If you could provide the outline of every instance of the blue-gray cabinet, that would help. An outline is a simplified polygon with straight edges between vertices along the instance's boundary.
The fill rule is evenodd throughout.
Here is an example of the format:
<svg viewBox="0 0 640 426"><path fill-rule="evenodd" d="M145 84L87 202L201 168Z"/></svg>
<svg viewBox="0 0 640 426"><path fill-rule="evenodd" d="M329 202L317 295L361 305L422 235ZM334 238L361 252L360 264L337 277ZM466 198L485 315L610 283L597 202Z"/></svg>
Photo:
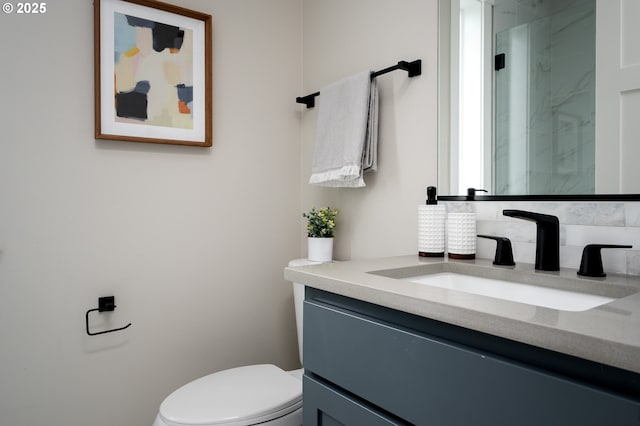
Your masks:
<svg viewBox="0 0 640 426"><path fill-rule="evenodd" d="M640 375L630 372L450 325L307 287L304 309L304 426L321 425L492 425L582 425L640 425Z"/></svg>

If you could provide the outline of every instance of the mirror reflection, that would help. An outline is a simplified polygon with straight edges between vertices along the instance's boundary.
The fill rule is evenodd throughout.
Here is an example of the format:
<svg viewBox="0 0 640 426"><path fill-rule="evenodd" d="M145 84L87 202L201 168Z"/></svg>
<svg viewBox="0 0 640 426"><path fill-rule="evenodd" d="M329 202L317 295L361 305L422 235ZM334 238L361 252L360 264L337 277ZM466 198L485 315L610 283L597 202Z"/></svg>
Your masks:
<svg viewBox="0 0 640 426"><path fill-rule="evenodd" d="M596 0L441 0L440 11L441 38L440 69L441 97L448 93L448 114L444 113L440 120L440 135L439 182L441 193L464 194L469 187L488 189L491 195L560 194L595 194L596 188L595 110L596 106ZM440 109L447 108L446 102L440 102Z"/></svg>

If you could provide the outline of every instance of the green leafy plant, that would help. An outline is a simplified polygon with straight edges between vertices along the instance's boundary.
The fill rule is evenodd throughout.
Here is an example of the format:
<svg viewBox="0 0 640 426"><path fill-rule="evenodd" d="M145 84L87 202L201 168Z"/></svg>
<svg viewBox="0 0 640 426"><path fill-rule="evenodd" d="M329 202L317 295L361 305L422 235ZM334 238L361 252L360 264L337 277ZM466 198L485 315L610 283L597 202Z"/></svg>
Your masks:
<svg viewBox="0 0 640 426"><path fill-rule="evenodd" d="M313 207L310 212L301 214L307 219L307 224L306 228L308 237L330 238L334 236L335 220L339 212L337 209L332 209L329 207L324 207L317 210Z"/></svg>

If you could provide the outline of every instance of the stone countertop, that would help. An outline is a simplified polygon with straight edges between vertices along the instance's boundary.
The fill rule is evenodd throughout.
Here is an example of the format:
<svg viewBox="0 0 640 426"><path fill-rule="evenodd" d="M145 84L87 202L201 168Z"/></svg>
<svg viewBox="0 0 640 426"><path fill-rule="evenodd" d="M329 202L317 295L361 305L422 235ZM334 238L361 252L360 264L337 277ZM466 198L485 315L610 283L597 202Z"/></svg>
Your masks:
<svg viewBox="0 0 640 426"><path fill-rule="evenodd" d="M493 266L490 260L457 261L439 258L422 258L416 255L337 262L285 268L284 279L319 289L444 322L640 373L640 277L609 274L606 278L585 278L577 276L575 269L562 269L558 272L535 271L533 264L518 264L514 267ZM611 302L582 312L564 311L482 296L415 283L401 278L440 272L452 272L550 287L576 290L616 298Z"/></svg>

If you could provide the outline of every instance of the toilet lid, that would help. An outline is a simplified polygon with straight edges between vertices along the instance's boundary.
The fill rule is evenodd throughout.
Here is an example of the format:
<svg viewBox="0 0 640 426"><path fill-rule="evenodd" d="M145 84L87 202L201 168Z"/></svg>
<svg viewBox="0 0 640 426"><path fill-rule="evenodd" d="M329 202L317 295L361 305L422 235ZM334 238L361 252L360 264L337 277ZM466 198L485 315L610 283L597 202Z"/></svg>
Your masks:
<svg viewBox="0 0 640 426"><path fill-rule="evenodd" d="M274 365L252 365L222 371L194 380L175 391L165 399L160 408L160 415L168 424L183 425L218 425L223 424L248 425L266 421L286 414L301 406L302 396L302 385L300 381Z"/></svg>

